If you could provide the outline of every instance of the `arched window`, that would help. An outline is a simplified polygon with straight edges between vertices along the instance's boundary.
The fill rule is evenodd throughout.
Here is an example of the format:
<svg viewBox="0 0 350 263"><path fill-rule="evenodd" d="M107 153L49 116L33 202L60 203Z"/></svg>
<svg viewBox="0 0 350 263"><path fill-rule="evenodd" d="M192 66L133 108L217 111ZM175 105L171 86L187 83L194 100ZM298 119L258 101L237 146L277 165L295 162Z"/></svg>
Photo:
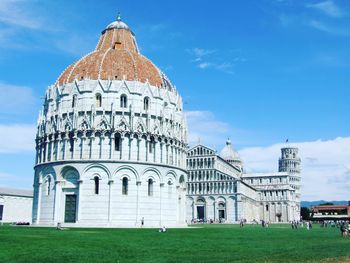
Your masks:
<svg viewBox="0 0 350 263"><path fill-rule="evenodd" d="M72 107L73 109L76 105L77 101L77 95L73 95L72 100Z"/></svg>
<svg viewBox="0 0 350 263"><path fill-rule="evenodd" d="M122 193L123 195L127 195L128 193L128 178L126 177L125 176L122 180Z"/></svg>
<svg viewBox="0 0 350 263"><path fill-rule="evenodd" d="M153 196L153 181L154 180L150 179L148 181L148 196Z"/></svg>
<svg viewBox="0 0 350 263"><path fill-rule="evenodd" d="M153 149L154 147L155 141L154 137L151 137L149 143L149 153L153 153Z"/></svg>
<svg viewBox="0 0 350 263"><path fill-rule="evenodd" d="M69 147L70 145L69 150L71 152L73 152L74 146L74 136L71 132L69 135Z"/></svg>
<svg viewBox="0 0 350 263"><path fill-rule="evenodd" d="M94 190L96 191L94 191L97 196L99 193L99 178L100 177L96 176L94 178Z"/></svg>
<svg viewBox="0 0 350 263"><path fill-rule="evenodd" d="M147 111L149 110L149 97L145 97L144 100L144 110Z"/></svg>
<svg viewBox="0 0 350 263"><path fill-rule="evenodd" d="M99 94L96 94L96 107L101 107L102 105L102 98L101 94L97 93Z"/></svg>
<svg viewBox="0 0 350 263"><path fill-rule="evenodd" d="M50 195L51 185L51 179L50 175L47 179L47 195Z"/></svg>
<svg viewBox="0 0 350 263"><path fill-rule="evenodd" d="M120 151L121 145L121 139L120 134L116 133L115 135L115 139L114 143L115 145L114 144L115 148L115 151Z"/></svg>
<svg viewBox="0 0 350 263"><path fill-rule="evenodd" d="M124 93L122 96L121 94L120 101L120 107L123 108L127 108L127 97Z"/></svg>

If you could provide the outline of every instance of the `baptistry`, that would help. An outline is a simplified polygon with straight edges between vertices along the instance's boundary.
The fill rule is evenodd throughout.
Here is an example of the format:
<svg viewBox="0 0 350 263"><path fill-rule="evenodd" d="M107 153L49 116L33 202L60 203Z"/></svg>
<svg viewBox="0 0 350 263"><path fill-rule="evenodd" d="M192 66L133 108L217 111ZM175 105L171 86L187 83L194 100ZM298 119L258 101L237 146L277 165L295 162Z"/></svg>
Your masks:
<svg viewBox="0 0 350 263"><path fill-rule="evenodd" d="M117 20L111 23L103 30L95 50L89 53L65 69L54 84L47 89L42 110L39 115L36 142L36 160L34 182L33 224L42 225L55 225L59 223L70 226L93 226L138 227L180 226L185 224L185 207L187 127L184 117L182 100L175 87L160 69L140 53L133 31L118 16Z"/></svg>

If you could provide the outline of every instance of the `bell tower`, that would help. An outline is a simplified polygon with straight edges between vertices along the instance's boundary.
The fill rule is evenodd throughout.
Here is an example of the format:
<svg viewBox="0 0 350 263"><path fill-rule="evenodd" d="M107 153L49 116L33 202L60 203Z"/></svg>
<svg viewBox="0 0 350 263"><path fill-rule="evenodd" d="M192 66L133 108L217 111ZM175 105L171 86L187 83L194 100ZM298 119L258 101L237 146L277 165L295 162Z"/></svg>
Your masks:
<svg viewBox="0 0 350 263"><path fill-rule="evenodd" d="M298 156L298 148L294 147L285 147L281 149L281 158L279 158L279 172L285 172L289 173L290 177L289 185L295 190L295 200L297 204L297 212L299 216L300 214L300 204L301 190L300 192L301 184L301 160Z"/></svg>

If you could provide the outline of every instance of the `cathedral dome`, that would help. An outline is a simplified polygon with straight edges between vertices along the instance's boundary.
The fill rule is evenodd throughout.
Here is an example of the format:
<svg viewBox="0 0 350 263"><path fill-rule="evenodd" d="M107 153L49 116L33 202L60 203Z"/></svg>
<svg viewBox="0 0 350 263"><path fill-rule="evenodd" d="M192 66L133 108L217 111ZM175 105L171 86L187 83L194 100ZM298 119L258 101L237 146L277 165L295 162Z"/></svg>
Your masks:
<svg viewBox="0 0 350 263"><path fill-rule="evenodd" d="M147 82L156 87L164 87L171 90L172 86L170 82L162 72L148 59L142 55L139 51L134 34L126 23L121 20L119 15L117 20L109 24L103 31L97 45L96 49L69 66L60 76L57 81L59 85L71 83L77 80L91 79L94 80L123 80L138 81L143 83Z"/></svg>
<svg viewBox="0 0 350 263"><path fill-rule="evenodd" d="M239 159L240 161L240 157L239 155L232 147L231 141L228 139L226 142L226 146L222 149L220 153L220 157L224 159L226 161L230 161Z"/></svg>

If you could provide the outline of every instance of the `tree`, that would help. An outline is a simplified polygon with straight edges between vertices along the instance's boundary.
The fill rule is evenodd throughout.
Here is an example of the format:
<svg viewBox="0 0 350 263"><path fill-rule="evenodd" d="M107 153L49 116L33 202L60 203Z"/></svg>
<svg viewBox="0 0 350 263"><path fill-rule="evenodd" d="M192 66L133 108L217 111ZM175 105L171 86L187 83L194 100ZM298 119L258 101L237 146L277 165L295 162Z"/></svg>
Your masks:
<svg viewBox="0 0 350 263"><path fill-rule="evenodd" d="M301 207L301 210L300 211L302 220L308 220L312 219L310 217L311 210L307 207Z"/></svg>

